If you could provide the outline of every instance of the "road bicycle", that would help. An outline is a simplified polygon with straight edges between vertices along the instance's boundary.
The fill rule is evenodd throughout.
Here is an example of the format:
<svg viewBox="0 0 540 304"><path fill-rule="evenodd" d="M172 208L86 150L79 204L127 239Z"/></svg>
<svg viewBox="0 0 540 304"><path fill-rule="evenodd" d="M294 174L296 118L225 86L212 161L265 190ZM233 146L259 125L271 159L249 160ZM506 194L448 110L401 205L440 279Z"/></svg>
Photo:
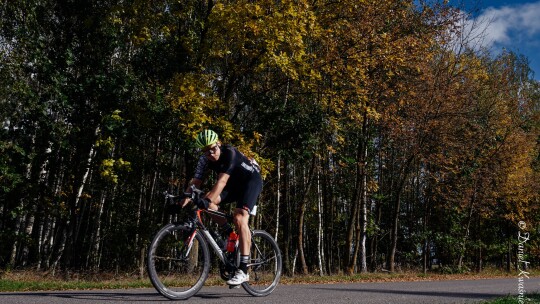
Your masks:
<svg viewBox="0 0 540 304"><path fill-rule="evenodd" d="M203 286L210 274L211 264L210 247L219 260L219 276L226 281L232 278L239 265L240 255L237 242L232 253L224 249L219 244L219 236L213 230L209 230L203 223L201 216L207 214L227 219L228 224L232 222L232 216L222 212L195 207L192 213L185 221L169 223L159 230L152 241L148 252L147 261L148 272L151 282L158 292L167 298L174 300L188 299L197 293ZM259 297L269 295L278 285L282 271L282 256L277 244L270 234L262 230L251 230L251 237L250 261L247 266L250 280L240 285L250 294ZM165 193L166 205L176 208L176 213L181 209L176 202L183 197L189 197L192 202L196 202L204 197L202 191L192 186L192 193L184 193L184 196L175 196Z"/></svg>

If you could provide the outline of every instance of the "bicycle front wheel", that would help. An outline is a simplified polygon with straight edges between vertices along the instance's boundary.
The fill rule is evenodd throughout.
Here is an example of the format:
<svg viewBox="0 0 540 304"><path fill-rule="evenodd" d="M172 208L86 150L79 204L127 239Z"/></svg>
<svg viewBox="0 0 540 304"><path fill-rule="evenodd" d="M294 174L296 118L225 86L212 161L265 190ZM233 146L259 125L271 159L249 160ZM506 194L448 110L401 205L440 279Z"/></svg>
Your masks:
<svg viewBox="0 0 540 304"><path fill-rule="evenodd" d="M151 282L158 292L169 299L176 300L186 299L196 294L202 287L209 274L210 264L210 257L207 244L203 237L196 231L183 225L175 224L168 224L157 233L152 242L148 254L148 271Z"/></svg>
<svg viewBox="0 0 540 304"><path fill-rule="evenodd" d="M248 265L248 272L250 276L250 280L247 282L242 284L242 287L250 294L254 296L267 296L277 287L282 273L282 257L278 245L271 235L264 231L260 230L255 230L252 235L252 242L250 252L250 262Z"/></svg>

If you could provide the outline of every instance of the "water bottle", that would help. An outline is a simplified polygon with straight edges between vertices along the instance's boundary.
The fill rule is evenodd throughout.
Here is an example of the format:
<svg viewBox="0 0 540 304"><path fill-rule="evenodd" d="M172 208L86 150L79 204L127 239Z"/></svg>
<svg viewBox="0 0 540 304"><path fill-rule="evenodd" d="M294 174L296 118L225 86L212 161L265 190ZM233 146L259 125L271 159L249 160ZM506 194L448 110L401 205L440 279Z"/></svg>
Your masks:
<svg viewBox="0 0 540 304"><path fill-rule="evenodd" d="M234 252L237 242L239 237L238 234L233 231L232 231L229 236L227 243L227 249L226 247L227 252Z"/></svg>

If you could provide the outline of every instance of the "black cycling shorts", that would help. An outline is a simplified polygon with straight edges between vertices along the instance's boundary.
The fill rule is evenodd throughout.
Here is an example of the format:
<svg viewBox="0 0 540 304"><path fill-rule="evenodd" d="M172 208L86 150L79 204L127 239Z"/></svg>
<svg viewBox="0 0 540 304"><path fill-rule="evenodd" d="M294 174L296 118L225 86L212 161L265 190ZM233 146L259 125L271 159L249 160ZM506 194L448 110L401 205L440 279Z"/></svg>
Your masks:
<svg viewBox="0 0 540 304"><path fill-rule="evenodd" d="M236 208L239 208L247 210L249 214L253 208L256 204L258 197L262 190L263 182L260 174L257 173L252 175L251 179L246 182L247 183L236 185L226 185L224 189L220 195L221 199L221 203L226 203L236 202Z"/></svg>

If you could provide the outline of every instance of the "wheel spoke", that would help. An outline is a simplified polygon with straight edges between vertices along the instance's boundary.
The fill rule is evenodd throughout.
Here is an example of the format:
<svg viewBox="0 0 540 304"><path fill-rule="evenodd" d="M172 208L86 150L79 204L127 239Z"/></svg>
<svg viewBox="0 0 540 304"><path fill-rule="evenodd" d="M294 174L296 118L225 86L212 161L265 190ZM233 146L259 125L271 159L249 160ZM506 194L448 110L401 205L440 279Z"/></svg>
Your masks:
<svg viewBox="0 0 540 304"><path fill-rule="evenodd" d="M281 275L281 254L277 245L273 238L267 233L263 231L254 231L252 237L251 258L251 262L248 266L252 278L249 282L242 285L247 292L255 296L265 296L269 294L274 290L278 283Z"/></svg>
<svg viewBox="0 0 540 304"><path fill-rule="evenodd" d="M202 286L208 275L210 265L208 248L206 243L202 237L198 234L192 239L193 234L193 230L187 230L184 226L171 224L162 229L156 236L153 241L150 248L148 258L148 269L150 278L154 286L161 294L170 299L187 299L196 293ZM184 244L184 240L192 240L191 244Z"/></svg>

